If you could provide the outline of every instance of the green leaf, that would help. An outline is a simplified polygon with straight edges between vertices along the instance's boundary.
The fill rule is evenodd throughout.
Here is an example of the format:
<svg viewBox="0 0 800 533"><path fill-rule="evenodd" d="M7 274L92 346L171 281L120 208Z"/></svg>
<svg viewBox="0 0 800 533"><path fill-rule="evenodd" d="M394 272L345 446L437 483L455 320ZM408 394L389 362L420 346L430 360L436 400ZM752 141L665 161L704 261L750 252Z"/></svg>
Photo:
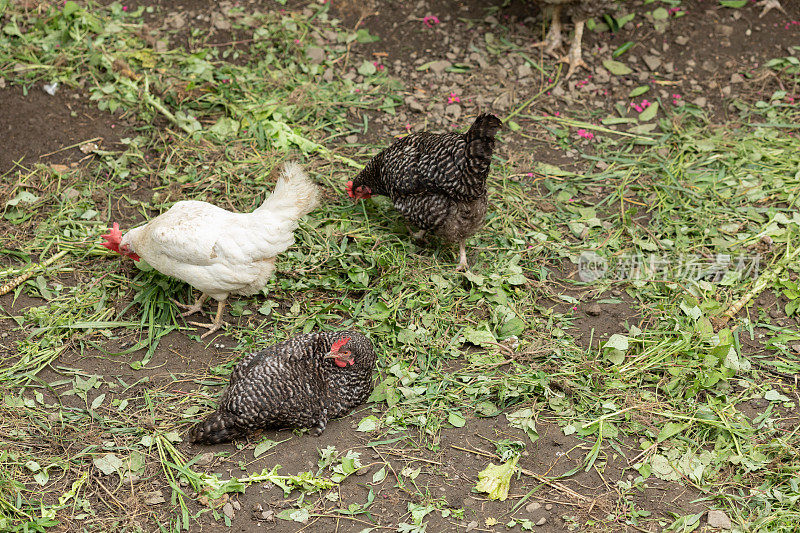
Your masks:
<svg viewBox="0 0 800 533"><path fill-rule="evenodd" d="M96 409L102 404L104 400L106 395L104 394L99 394L92 402L90 408L92 411Z"/></svg>
<svg viewBox="0 0 800 533"><path fill-rule="evenodd" d="M629 98L634 98L646 93L650 90L650 86L639 86L630 91L629 95Z"/></svg>
<svg viewBox="0 0 800 533"><path fill-rule="evenodd" d="M356 38L357 42L362 43L369 43L379 41L381 37L374 35L370 34L369 29L363 28L356 31Z"/></svg>
<svg viewBox="0 0 800 533"><path fill-rule="evenodd" d="M506 415L509 425L524 430L532 442L536 442L539 437L535 424L533 410L530 408L525 408Z"/></svg>
<svg viewBox="0 0 800 533"><path fill-rule="evenodd" d="M686 303L682 301L679 305L680 309L688 316L694 320L698 320L702 315L702 310L696 305L690 307Z"/></svg>
<svg viewBox="0 0 800 533"><path fill-rule="evenodd" d="M624 64L620 62L613 60L605 60L602 64L608 71L617 76L621 76L629 74L633 72L631 68Z"/></svg>
<svg viewBox="0 0 800 533"><path fill-rule="evenodd" d="M377 72L377 68L371 61L365 60L358 68L358 73L364 76L369 76L373 75Z"/></svg>
<svg viewBox="0 0 800 533"><path fill-rule="evenodd" d="M466 420L464 416L458 411L454 411L449 414L448 418L448 422L455 427L458 428L464 427Z"/></svg>
<svg viewBox="0 0 800 533"><path fill-rule="evenodd" d="M487 417L494 416L498 414L499 410L495 404L489 401L481 401L476 406L476 411L480 414Z"/></svg>
<svg viewBox="0 0 800 533"><path fill-rule="evenodd" d="M497 344L497 340L491 332L487 329L476 329L468 326L463 332L463 336L466 341L472 344L486 348L494 346Z"/></svg>
<svg viewBox="0 0 800 533"><path fill-rule="evenodd" d="M690 425L688 424L683 424L679 423L669 422L661 429L657 438L657 443L660 443L680 433Z"/></svg>
<svg viewBox="0 0 800 533"><path fill-rule="evenodd" d="M516 469L519 456L516 456L507 462L501 465L490 464L478 474L478 482L474 488L479 492L483 492L488 494L489 499L504 501L507 499L510 487L511 478Z"/></svg>
<svg viewBox="0 0 800 533"><path fill-rule="evenodd" d="M289 508L282 511L276 515L278 518L289 521L294 521L302 523L307 523L310 517L310 514L308 510L304 508L298 509L293 509Z"/></svg>
<svg viewBox="0 0 800 533"><path fill-rule="evenodd" d="M609 339L603 346L603 348L612 348L624 352L628 350L629 344L629 338L626 336L618 334L613 334Z"/></svg>
<svg viewBox="0 0 800 533"><path fill-rule="evenodd" d="M499 338L505 339L510 337L515 336L519 337L525 330L527 326L525 322L518 318L512 318L504 323L501 327L499 333Z"/></svg>
<svg viewBox="0 0 800 533"><path fill-rule="evenodd" d="M649 121L655 117L659 108L659 104L657 102L653 102L653 103L639 114L638 118L641 122L645 122Z"/></svg>
<svg viewBox="0 0 800 533"><path fill-rule="evenodd" d="M48 483L49 479L49 475L47 471L46 470L42 470L34 474L34 479L40 486L44 486Z"/></svg>
<svg viewBox="0 0 800 533"><path fill-rule="evenodd" d="M612 53L612 58L616 58L622 55L626 52L634 45L634 41L627 41L627 42L620 46Z"/></svg>
<svg viewBox="0 0 800 533"><path fill-rule="evenodd" d="M280 443L267 438L260 442L255 446L253 454L255 459L257 458L269 450L273 448Z"/></svg>
<svg viewBox="0 0 800 533"><path fill-rule="evenodd" d="M219 118L215 124L209 128L209 131L213 133L222 139L233 137L239 132L239 122L231 118L223 116L224 117Z"/></svg>
<svg viewBox="0 0 800 533"><path fill-rule="evenodd" d="M372 481L375 484L381 483L386 477L387 475L386 467L385 466L383 467L373 474Z"/></svg>
<svg viewBox="0 0 800 533"><path fill-rule="evenodd" d="M790 398L784 395L773 389L771 389L764 394L765 399L771 402L787 402L791 401Z"/></svg>
<svg viewBox="0 0 800 533"><path fill-rule="evenodd" d="M14 198L6 202L6 207L13 206L17 206L20 202L24 203L31 204L35 202L41 198L29 192L25 191L20 191Z"/></svg>
<svg viewBox="0 0 800 533"><path fill-rule="evenodd" d="M677 481L681 477L679 472L676 471L670 463L668 459L662 455L658 454L654 454L649 461L652 468L652 474L661 479L667 481Z"/></svg>
<svg viewBox="0 0 800 533"><path fill-rule="evenodd" d="M114 454L108 452L105 456L97 457L93 458L93 464L105 475L109 475L116 472L119 472L123 465L122 460Z"/></svg>
<svg viewBox="0 0 800 533"><path fill-rule="evenodd" d="M378 429L379 425L379 420L375 415L371 415L362 419L359 424L356 431L363 432L370 432Z"/></svg>
<svg viewBox="0 0 800 533"><path fill-rule="evenodd" d="M656 20L666 20L669 16L668 12L665 8L661 7L660 7L653 10L652 15L655 21Z"/></svg>
<svg viewBox="0 0 800 533"><path fill-rule="evenodd" d="M724 7L733 8L742 8L747 4L747 0L720 0L720 5Z"/></svg>

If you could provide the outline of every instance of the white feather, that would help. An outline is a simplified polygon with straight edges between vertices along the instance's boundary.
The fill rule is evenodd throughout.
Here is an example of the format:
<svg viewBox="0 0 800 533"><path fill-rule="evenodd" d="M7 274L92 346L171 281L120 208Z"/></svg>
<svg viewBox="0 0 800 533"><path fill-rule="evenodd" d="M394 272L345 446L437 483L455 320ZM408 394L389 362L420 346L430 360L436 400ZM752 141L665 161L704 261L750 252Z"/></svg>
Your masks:
<svg viewBox="0 0 800 533"><path fill-rule="evenodd" d="M202 201L179 201L166 212L145 224L126 233L121 241L158 271L186 282L217 300L223 300L231 293L249 295L260 291L273 273L275 257L294 243L293 231L297 228L299 219L317 206L319 201L319 190L297 163L287 163L273 191L253 213L234 213Z"/></svg>

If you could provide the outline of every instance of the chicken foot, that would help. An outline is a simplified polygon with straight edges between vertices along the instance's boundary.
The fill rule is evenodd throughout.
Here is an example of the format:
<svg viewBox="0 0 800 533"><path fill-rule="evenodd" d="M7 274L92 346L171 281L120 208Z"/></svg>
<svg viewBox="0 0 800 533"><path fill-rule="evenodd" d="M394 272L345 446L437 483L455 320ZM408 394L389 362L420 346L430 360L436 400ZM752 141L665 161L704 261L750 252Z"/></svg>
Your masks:
<svg viewBox="0 0 800 533"><path fill-rule="evenodd" d="M759 18L763 18L768 12L775 8L786 14L786 12L782 6L779 0L762 0L754 5L759 7L764 6L763 10L759 16Z"/></svg>
<svg viewBox="0 0 800 533"><path fill-rule="evenodd" d="M459 263L457 267L456 266L456 271L468 270L468 266L466 252L466 244L465 240L461 240L459 244L460 249L459 256Z"/></svg>
<svg viewBox="0 0 800 533"><path fill-rule="evenodd" d="M533 44L532 47L544 47L544 51L550 55L554 55L554 51L562 46L562 36L560 18L561 5L555 5L553 9L550 28L544 40Z"/></svg>
<svg viewBox="0 0 800 533"><path fill-rule="evenodd" d="M224 307L227 300L218 301L217 312L212 324L187 321L188 324L194 325L200 327L205 327L209 328L207 332L201 335L200 338L202 339L220 329L223 324L225 324L222 319Z"/></svg>
<svg viewBox="0 0 800 533"><path fill-rule="evenodd" d="M208 296L206 293L202 293L195 303L191 305L184 304L172 299L172 302L178 307L186 310L185 312L180 314L179 316L183 317L191 315L201 310L204 303L207 300Z"/></svg>
<svg viewBox="0 0 800 533"><path fill-rule="evenodd" d="M558 60L569 64L568 72L565 79L569 79L579 67L585 67L588 71L589 67L582 58L582 37L586 20L575 21L575 31L573 41L567 55Z"/></svg>

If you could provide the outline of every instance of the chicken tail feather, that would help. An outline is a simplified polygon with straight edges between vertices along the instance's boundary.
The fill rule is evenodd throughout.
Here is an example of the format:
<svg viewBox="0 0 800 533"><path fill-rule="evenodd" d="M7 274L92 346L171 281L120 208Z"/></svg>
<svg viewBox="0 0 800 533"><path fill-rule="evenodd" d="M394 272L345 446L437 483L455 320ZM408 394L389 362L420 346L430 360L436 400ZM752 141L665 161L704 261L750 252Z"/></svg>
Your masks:
<svg viewBox="0 0 800 533"><path fill-rule="evenodd" d="M215 444L232 440L242 433L234 426L229 414L221 411L216 411L210 415L203 421L194 426L190 431L189 436L192 442L206 444Z"/></svg>
<svg viewBox="0 0 800 533"><path fill-rule="evenodd" d="M291 218L295 220L307 214L317 207L319 203L319 188L314 182L310 180L299 164L294 162L289 162L284 165L284 170L281 174L271 195L266 198L264 202L255 212L265 211L270 212L288 212Z"/></svg>
<svg viewBox="0 0 800 533"><path fill-rule="evenodd" d="M480 160L485 165L491 157L494 147L494 137L502 125L501 121L495 116L491 114L481 114L477 118L466 134L466 153L469 161Z"/></svg>

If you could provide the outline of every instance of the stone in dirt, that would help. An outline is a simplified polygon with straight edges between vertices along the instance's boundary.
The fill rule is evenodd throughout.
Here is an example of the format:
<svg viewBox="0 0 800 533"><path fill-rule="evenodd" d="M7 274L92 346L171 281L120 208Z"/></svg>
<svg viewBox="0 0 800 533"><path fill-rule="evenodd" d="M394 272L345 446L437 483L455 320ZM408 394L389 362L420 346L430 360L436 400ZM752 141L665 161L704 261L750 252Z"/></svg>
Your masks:
<svg viewBox="0 0 800 533"><path fill-rule="evenodd" d="M214 457L214 453L212 452L206 452L201 455L197 460L195 464L199 466L205 466L211 463Z"/></svg>
<svg viewBox="0 0 800 533"><path fill-rule="evenodd" d="M419 112L424 112L424 107L418 100L412 96L408 96L404 98L404 103L409 106L412 111Z"/></svg>
<svg viewBox="0 0 800 533"><path fill-rule="evenodd" d="M462 112L461 107L457 104L449 104L445 109L445 113L449 116L456 120L460 117Z"/></svg>
<svg viewBox="0 0 800 533"><path fill-rule="evenodd" d="M429 67L432 72L438 75L442 74L445 70L445 69L453 65L448 61L444 60L435 61L430 63Z"/></svg>
<svg viewBox="0 0 800 533"><path fill-rule="evenodd" d="M718 510L709 510L707 514L708 525L713 528L728 529L732 529L732 523L730 519L724 511Z"/></svg>
<svg viewBox="0 0 800 533"><path fill-rule="evenodd" d="M311 62L317 64L322 63L325 57L325 52L322 48L316 47L309 47L306 53L308 57Z"/></svg>
<svg viewBox="0 0 800 533"><path fill-rule="evenodd" d="M235 513L233 505L229 502L223 506L222 510L225 515L226 516L230 519L234 519Z"/></svg>
<svg viewBox="0 0 800 533"><path fill-rule="evenodd" d="M541 504L537 502L532 502L526 506L526 512L533 512L541 508Z"/></svg>
<svg viewBox="0 0 800 533"><path fill-rule="evenodd" d="M646 55L642 57L646 64L651 71L655 71L661 66L662 62L659 58L653 55Z"/></svg>
<svg viewBox="0 0 800 533"><path fill-rule="evenodd" d="M593 303L586 306L586 314L590 316L598 316L603 312L603 308L599 306L601 305L599 304Z"/></svg>
<svg viewBox="0 0 800 533"><path fill-rule="evenodd" d="M148 505L154 505L166 502L161 490L156 490L158 491L149 492L145 494L144 503Z"/></svg>

